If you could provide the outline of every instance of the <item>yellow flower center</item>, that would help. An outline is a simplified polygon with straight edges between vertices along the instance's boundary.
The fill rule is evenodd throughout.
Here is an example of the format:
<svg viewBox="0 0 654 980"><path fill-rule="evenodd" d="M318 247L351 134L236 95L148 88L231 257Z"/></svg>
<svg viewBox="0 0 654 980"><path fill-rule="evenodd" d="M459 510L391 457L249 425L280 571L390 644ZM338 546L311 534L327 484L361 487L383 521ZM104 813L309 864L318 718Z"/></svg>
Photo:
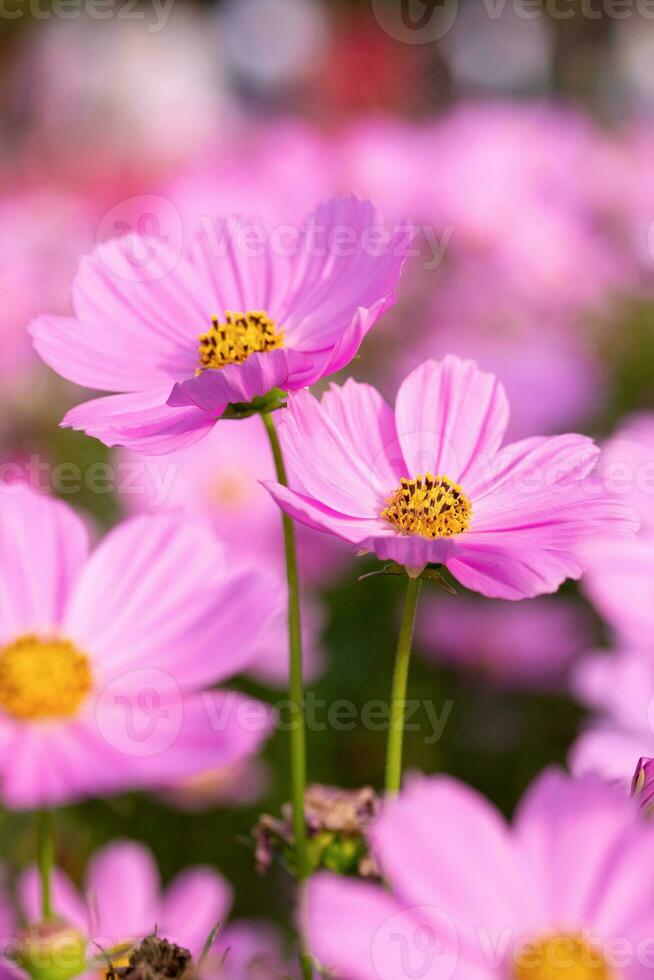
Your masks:
<svg viewBox="0 0 654 980"><path fill-rule="evenodd" d="M400 485L387 500L387 505L380 515L392 524L404 535L417 535L427 538L449 537L465 531L470 525L472 506L460 487L446 476L427 474L410 479L402 478Z"/></svg>
<svg viewBox="0 0 654 980"><path fill-rule="evenodd" d="M122 969L129 967L131 953L134 948L134 942L125 942L109 950L103 951L101 958L107 962L107 966L99 971L98 976L98 980L116 980L116 971Z"/></svg>
<svg viewBox="0 0 654 980"><path fill-rule="evenodd" d="M88 658L69 641L55 639L43 640L36 636L26 635L0 650L0 709L14 717L23 720L57 719L74 717L92 688L92 676Z"/></svg>
<svg viewBox="0 0 654 980"><path fill-rule="evenodd" d="M521 949L515 960L512 980L611 980L612 975L601 953L578 936L556 935L529 944Z"/></svg>
<svg viewBox="0 0 654 980"><path fill-rule="evenodd" d="M217 369L233 363L242 363L254 352L265 352L283 347L284 343L284 333L276 330L274 323L264 311L244 312L225 312L226 322L220 322L217 316L212 317L212 325L209 331L199 337L199 353L200 363L198 373L208 368Z"/></svg>

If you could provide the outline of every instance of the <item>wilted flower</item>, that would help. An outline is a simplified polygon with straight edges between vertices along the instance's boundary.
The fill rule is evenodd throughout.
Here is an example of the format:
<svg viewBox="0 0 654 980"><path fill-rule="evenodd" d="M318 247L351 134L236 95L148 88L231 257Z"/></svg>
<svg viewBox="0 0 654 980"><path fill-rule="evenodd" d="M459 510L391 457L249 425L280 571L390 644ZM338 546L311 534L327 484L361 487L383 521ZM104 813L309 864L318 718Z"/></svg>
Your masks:
<svg viewBox="0 0 654 980"><path fill-rule="evenodd" d="M159 786L211 767L233 763L254 752L269 729L269 713L264 706L232 693L205 689L240 672L255 658L257 645L275 613L275 597L262 598L263 585L253 567L228 564L210 525L178 514L134 518L113 529L91 554L86 524L65 505L17 484L0 491L0 727L4 748L0 767L4 805L15 808L44 806L144 786Z"/></svg>
<svg viewBox="0 0 654 980"><path fill-rule="evenodd" d="M93 855L87 872L84 891L80 894L65 874L56 868L53 878L53 904L55 911L88 939L87 956L98 968L110 962L116 975L136 980L137 975L130 967L159 964L158 976L178 976L177 967L189 966L191 956L198 961L212 933L217 930L214 945L203 966L202 976L219 975L227 980L247 976L248 963L268 964L269 973L253 974L258 977L279 975L283 961L280 938L270 924L244 921L227 922L232 902L232 892L228 883L212 868L201 866L190 868L180 873L164 891L161 885L157 867L150 851L139 843L116 840ZM31 919L38 917L40 890L36 868L24 873L19 883L19 894L23 912ZM224 956L223 970L218 970Z"/></svg>
<svg viewBox="0 0 654 980"><path fill-rule="evenodd" d="M381 217L372 205L352 197L332 200L319 207L277 248L268 233L261 242L263 227L241 218L227 222L217 242L204 232L196 236L188 252L181 259L160 241L127 237L105 243L83 261L73 287L74 318L42 317L30 328L39 354L58 373L82 386L120 393L84 404L69 412L62 424L82 430L109 445L123 445L155 455L177 450L207 434L230 404L250 403L278 389L297 390L341 369L354 357L365 335L392 304L411 233L405 226L379 244ZM252 229L258 240L252 247Z"/></svg>
<svg viewBox="0 0 654 980"><path fill-rule="evenodd" d="M649 970L638 958L650 939L654 897L651 863L654 858L654 837L622 790L589 778L576 781L554 770L538 778L520 805L512 826L481 795L450 778L413 778L397 800L389 802L371 832L372 845L388 887L321 873L309 881L302 919L310 948L325 969L352 980L400 977L431 964L430 975L461 980L543 980L556 977L584 978L645 977Z"/></svg>
<svg viewBox="0 0 654 980"><path fill-rule="evenodd" d="M305 796L305 817L308 836L308 854L312 870L322 867L344 874L353 874L365 878L378 876L378 867L369 852L366 834L370 825L380 810L380 799L370 787L354 790L348 790L316 784L308 787ZM286 803L282 809L282 820L266 815L262 816L254 830L257 863L260 873L266 873L277 853L288 863L292 862L294 842L291 805Z"/></svg>
<svg viewBox="0 0 654 980"><path fill-rule="evenodd" d="M193 960L190 951L157 936L153 935L145 937L129 954L126 966L113 967L111 964L107 970L107 980L166 980L177 980L195 975Z"/></svg>
<svg viewBox="0 0 654 980"><path fill-rule="evenodd" d="M349 541L362 550L405 566L411 575L420 574L428 564L443 564L464 586L494 598L519 599L555 591L566 578L579 578L583 569L583 545L590 534L632 533L639 524L631 511L589 479L600 451L588 437L572 434L553 437L534 437L500 448L508 420L508 405L503 388L492 375L481 372L474 363L447 356L442 362L428 361L409 375L399 389L394 413L371 386L349 381L341 389L333 385L320 402L304 391L293 396L278 428L284 452L301 490L265 483L277 503L296 520Z"/></svg>

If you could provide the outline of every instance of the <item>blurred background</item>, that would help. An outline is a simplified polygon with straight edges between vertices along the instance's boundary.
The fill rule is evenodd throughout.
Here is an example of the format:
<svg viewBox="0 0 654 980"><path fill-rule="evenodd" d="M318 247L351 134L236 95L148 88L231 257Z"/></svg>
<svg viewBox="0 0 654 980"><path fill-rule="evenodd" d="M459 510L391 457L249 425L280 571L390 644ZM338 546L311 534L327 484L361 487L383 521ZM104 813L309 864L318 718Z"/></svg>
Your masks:
<svg viewBox="0 0 654 980"><path fill-rule="evenodd" d="M654 404L654 4L644 0L346 0L229 0L203 4L174 0L0 0L0 59L3 80L0 124L0 458L5 475L41 466L42 481L105 529L125 514L154 505L146 492L130 494L121 478L101 492L85 477L98 462L127 467L130 461L82 435L58 429L59 418L84 394L54 377L32 354L25 330L32 316L69 311L69 288L80 255L101 241L131 229L183 243L206 219L243 210L277 222L297 221L326 195L353 191L373 198L390 226L406 216L419 227L416 251L408 262L397 305L369 337L351 373L378 384L390 399L403 376L425 357L457 352L498 373L510 392L512 437L579 429L604 439L630 413ZM610 644L610 630L574 585L555 598L503 605L468 596L450 598L425 589L409 696L431 702L445 723L439 739L423 710L407 738L407 765L455 774L475 785L509 812L531 778L549 762L564 762L585 715L569 693L569 672L585 650ZM69 808L60 815L60 861L78 881L90 852L116 835L145 840L153 848L166 880L187 863L212 862L235 885L237 914L286 920L284 873L256 874L250 830L261 811L276 813L287 795L286 736L278 732L263 755L238 773L214 773L156 796L134 795ZM364 703L388 697L401 587L394 577L357 580L374 566L315 536L303 536L307 630L315 697L328 705L343 697L354 703L358 720L309 732L311 780L346 786L381 785L385 736L359 722ZM259 473L257 435L241 430L205 443L178 461L178 504L196 494L222 527L244 526ZM26 815L5 813L0 841L10 872L31 861L32 827ZM283 684L284 630L268 650L270 669L242 682L242 688L273 702ZM250 546L278 559L277 514L264 498Z"/></svg>

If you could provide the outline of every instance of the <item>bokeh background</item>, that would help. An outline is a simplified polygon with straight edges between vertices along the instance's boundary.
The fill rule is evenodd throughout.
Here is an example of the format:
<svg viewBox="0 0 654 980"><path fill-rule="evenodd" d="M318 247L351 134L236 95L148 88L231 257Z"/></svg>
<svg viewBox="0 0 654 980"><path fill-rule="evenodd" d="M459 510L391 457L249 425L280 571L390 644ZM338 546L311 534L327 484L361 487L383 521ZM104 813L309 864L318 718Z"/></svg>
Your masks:
<svg viewBox="0 0 654 980"><path fill-rule="evenodd" d="M130 229L182 241L206 218L244 210L275 222L295 221L331 193L352 191L374 198L390 225L407 216L421 229L394 308L367 341L351 372L392 394L402 376L423 358L453 352L473 357L503 378L512 400L511 436L581 429L603 439L631 412L654 407L654 4L603 0L540 2L511 0L360 0L228 0L206 4L1 0L0 57L3 78L0 123L0 452L3 467L44 465L42 480L103 528L145 504L138 496L90 490L83 476L97 463L121 461L92 439L57 428L60 417L84 394L54 377L32 354L25 327L40 312L66 313L77 259L97 242ZM409 694L449 713L441 738L434 744L429 719L420 710L406 743L407 766L455 774L475 785L509 813L528 782L545 764L564 761L585 717L570 693L569 672L584 650L609 644L609 631L577 587L570 585L556 598L503 606L470 596L447 597L425 587ZM145 840L154 850L166 880L189 863L214 863L235 886L237 913L288 920L287 878L276 868L265 879L256 874L250 830L261 811L276 813L287 795L286 735L277 733L257 766L149 796L137 794L68 808L59 814L59 860L78 881L90 852L114 836ZM402 583L394 577L357 579L375 566L312 536L304 545L315 697L330 704L345 697L356 706L388 697ZM310 779L343 786L381 785L385 734L347 723L309 734ZM228 468L229 447L200 444L206 465L194 470L219 520L245 531L257 468L249 458ZM0 845L10 874L31 861L33 841L28 815L3 813ZM243 679L242 688L272 702L281 696L270 679ZM274 535L278 514L264 503L256 533ZM283 636L270 639L277 666L284 655ZM83 478L67 477L60 464L77 466Z"/></svg>

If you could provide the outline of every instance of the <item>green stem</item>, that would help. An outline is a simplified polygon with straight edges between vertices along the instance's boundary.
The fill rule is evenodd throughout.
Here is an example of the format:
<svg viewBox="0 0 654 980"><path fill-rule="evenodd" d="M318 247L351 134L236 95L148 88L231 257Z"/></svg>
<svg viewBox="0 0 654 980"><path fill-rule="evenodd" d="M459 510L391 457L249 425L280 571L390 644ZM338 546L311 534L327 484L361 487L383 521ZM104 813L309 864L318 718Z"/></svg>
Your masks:
<svg viewBox="0 0 654 980"><path fill-rule="evenodd" d="M420 578L409 578L396 653L391 696L391 713L387 752L385 787L387 794L395 795L400 791L402 776L402 759L405 709L410 657L416 613L421 583Z"/></svg>
<svg viewBox="0 0 654 980"><path fill-rule="evenodd" d="M292 520L284 513L282 517L288 589L288 605L290 672L289 695L291 715L290 738L290 752L292 791L293 825L296 853L297 878L302 881L309 874L304 805L306 785L306 743L302 665L302 650L299 584L294 526ZM263 412L261 417L269 439L274 459L278 483L287 486L287 477L281 448L271 413Z"/></svg>
<svg viewBox="0 0 654 980"><path fill-rule="evenodd" d="M51 887L51 878L54 861L54 838L52 814L48 809L37 813L36 817L37 825L37 859L41 888L41 912L43 922L50 922L53 918Z"/></svg>

